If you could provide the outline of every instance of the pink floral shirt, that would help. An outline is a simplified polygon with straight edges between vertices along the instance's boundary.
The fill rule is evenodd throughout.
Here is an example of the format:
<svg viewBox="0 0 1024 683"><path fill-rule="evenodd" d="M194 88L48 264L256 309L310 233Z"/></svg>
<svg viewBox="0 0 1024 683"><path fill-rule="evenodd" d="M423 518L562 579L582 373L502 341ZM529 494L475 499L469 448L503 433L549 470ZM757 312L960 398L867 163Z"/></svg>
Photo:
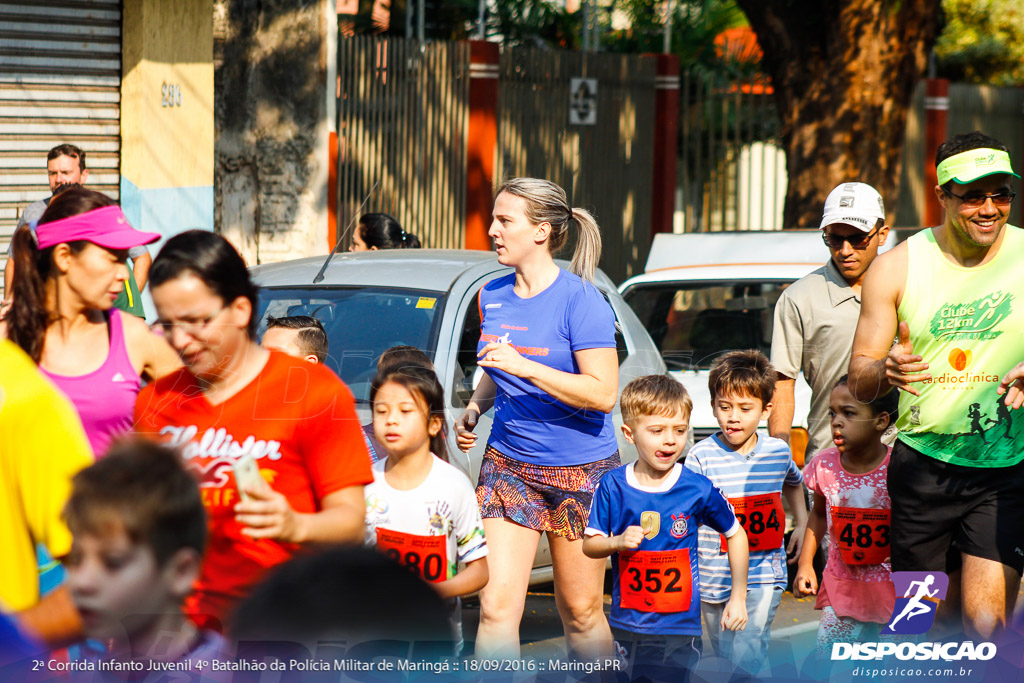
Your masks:
<svg viewBox="0 0 1024 683"><path fill-rule="evenodd" d="M891 448L877 468L867 473L855 474L846 471L841 462L839 450L833 447L819 452L805 467L803 472L806 485L811 491L823 495L826 505L826 521L828 533L828 556L816 607L831 606L838 616L847 616L858 620L886 623L891 615L895 600L894 590L891 578L891 565L888 559L878 564L852 565L844 561L839 550L838 530L834 527L833 508L867 508L885 510L891 509L891 503L887 489L886 480Z"/></svg>

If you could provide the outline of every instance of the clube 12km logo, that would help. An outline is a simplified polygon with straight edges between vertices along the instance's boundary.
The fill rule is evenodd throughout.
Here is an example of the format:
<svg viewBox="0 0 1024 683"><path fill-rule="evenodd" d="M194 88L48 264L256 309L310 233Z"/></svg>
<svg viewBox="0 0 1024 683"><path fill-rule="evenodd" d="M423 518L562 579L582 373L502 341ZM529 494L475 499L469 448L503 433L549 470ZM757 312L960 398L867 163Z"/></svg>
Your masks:
<svg viewBox="0 0 1024 683"><path fill-rule="evenodd" d="M993 658L997 651L995 644L986 642L976 644L972 641L958 642L901 642L895 637L923 635L933 626L939 602L946 597L949 581L948 576L942 572L892 572L896 597L894 609L887 625L880 633L884 636L893 636L894 640L879 642L833 643L831 660L878 660L888 656L895 656L898 660L986 661Z"/></svg>

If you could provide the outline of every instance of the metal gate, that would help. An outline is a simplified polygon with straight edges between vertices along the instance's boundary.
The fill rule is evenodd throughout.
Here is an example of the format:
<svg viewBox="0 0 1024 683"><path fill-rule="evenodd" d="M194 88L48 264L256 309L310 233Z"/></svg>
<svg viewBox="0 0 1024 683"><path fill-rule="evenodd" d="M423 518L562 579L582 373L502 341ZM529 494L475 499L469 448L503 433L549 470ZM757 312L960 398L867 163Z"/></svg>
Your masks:
<svg viewBox="0 0 1024 683"><path fill-rule="evenodd" d="M121 50L121 0L34 0L30 2L0 2L0 268L6 261L9 242L21 211L29 204L50 195L46 172L46 152L60 143L73 143L87 152L88 187L119 198Z"/></svg>
<svg viewBox="0 0 1024 683"><path fill-rule="evenodd" d="M460 248L464 245L470 49L468 43L421 42L361 36L339 38L338 56L339 89L338 108L338 228L341 233L358 213L385 212L394 216L408 232L416 234L425 248ZM351 241L351 234L339 235L345 248Z"/></svg>
<svg viewBox="0 0 1024 683"><path fill-rule="evenodd" d="M787 182L785 155L779 141L780 126L767 79L760 77L737 79L696 69L682 73L680 88L681 134L677 231L692 232L731 230L762 230L781 229Z"/></svg>
<svg viewBox="0 0 1024 683"><path fill-rule="evenodd" d="M592 210L601 228L604 243L600 266L617 281L642 271L650 242L656 64L652 59L636 56L546 50L516 47L502 50L499 99L497 180L525 175L552 180L566 189L573 206ZM577 124L570 121L570 85L573 78L595 78L597 86L593 124ZM569 257L574 244L571 240L561 255Z"/></svg>

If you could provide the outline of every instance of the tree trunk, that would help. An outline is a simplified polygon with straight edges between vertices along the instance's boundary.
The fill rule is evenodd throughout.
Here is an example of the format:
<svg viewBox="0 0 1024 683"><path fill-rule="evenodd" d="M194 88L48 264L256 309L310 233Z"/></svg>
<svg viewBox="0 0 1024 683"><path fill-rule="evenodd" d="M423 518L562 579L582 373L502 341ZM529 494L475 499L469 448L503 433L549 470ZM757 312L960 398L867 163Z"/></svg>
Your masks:
<svg viewBox="0 0 1024 683"><path fill-rule="evenodd" d="M763 64L771 79L781 122L782 143L787 155L788 186L783 219L785 227L817 227L827 193L843 181L861 181L873 185L884 198L890 220L895 211L907 112L918 79L922 76L941 24L941 0L901 0L897 2L870 0L736 0L746 14L764 52Z"/></svg>

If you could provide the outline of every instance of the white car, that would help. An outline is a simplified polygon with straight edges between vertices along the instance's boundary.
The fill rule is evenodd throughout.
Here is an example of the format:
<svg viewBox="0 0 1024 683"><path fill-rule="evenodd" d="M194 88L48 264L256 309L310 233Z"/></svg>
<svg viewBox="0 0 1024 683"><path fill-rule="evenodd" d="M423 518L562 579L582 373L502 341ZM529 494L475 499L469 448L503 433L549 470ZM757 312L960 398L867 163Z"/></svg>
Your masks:
<svg viewBox="0 0 1024 683"><path fill-rule="evenodd" d="M767 231L658 234L654 239L644 273L624 281L619 290L658 346L671 374L682 382L692 396L694 405L690 423L697 441L719 430L712 411L707 375L714 359L730 350L756 348L770 356L775 305L782 291L793 282L825 264L831 256L818 230ZM796 382L794 426L791 438L794 460L802 467L807 438L807 421L811 392L801 373Z"/></svg>

